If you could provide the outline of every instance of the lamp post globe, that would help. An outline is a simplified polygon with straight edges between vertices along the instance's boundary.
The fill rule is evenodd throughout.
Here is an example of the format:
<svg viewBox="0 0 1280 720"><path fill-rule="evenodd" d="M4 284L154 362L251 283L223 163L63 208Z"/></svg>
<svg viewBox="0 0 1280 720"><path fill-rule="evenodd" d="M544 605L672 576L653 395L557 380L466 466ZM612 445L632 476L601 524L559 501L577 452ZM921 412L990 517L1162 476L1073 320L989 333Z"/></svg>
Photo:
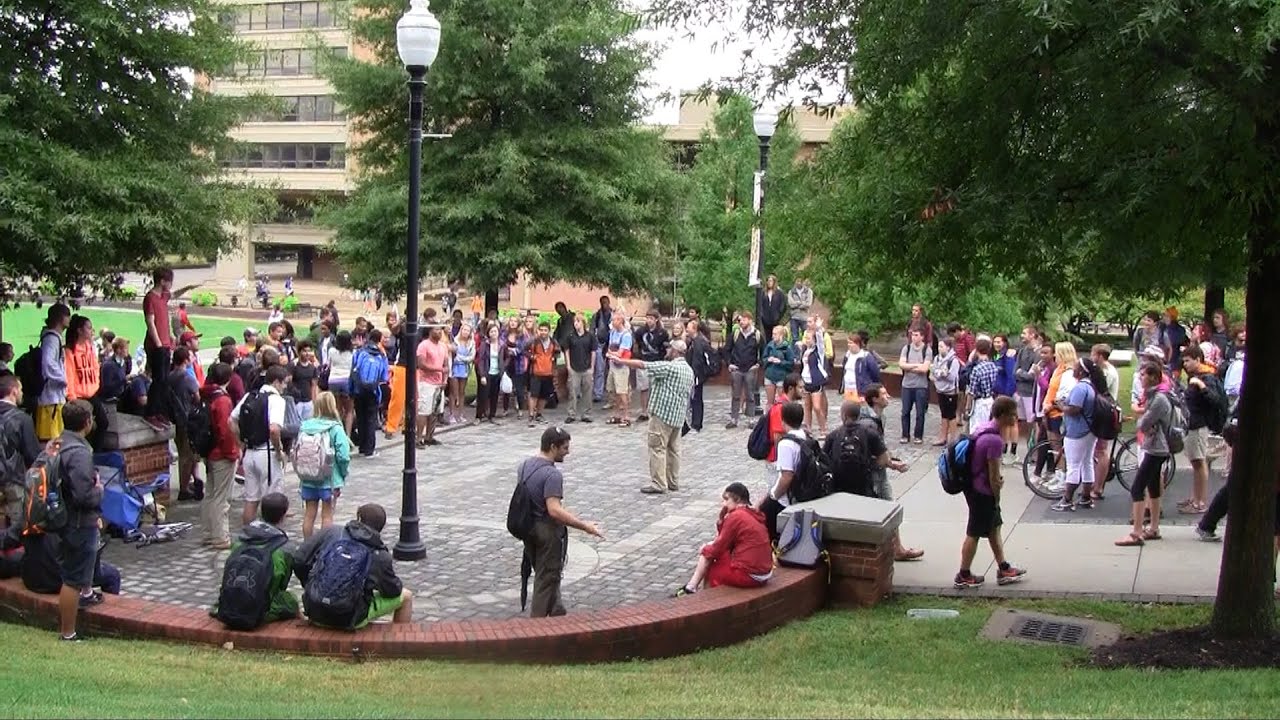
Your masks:
<svg viewBox="0 0 1280 720"><path fill-rule="evenodd" d="M778 118L778 114L776 110L767 109L762 107L753 114L753 126L756 136L760 139L761 143L767 143L774 133Z"/></svg>
<svg viewBox="0 0 1280 720"><path fill-rule="evenodd" d="M439 48L441 28L440 23L430 10L427 0L411 0L409 9L399 20L396 27L397 39L397 49L400 59L407 68L429 68L437 57Z"/></svg>
<svg viewBox="0 0 1280 720"><path fill-rule="evenodd" d="M409 74L409 156L408 229L406 247L406 315L401 343L401 361L405 369L404 465L402 475L402 505L398 538L392 550L393 558L404 561L420 560L426 557L426 549L421 537L417 495L416 434L417 378L416 352L419 335L418 299L419 293L420 206L421 156L423 133L423 96L426 72L438 55L441 27L425 0L411 0L409 9L397 24L397 51Z"/></svg>

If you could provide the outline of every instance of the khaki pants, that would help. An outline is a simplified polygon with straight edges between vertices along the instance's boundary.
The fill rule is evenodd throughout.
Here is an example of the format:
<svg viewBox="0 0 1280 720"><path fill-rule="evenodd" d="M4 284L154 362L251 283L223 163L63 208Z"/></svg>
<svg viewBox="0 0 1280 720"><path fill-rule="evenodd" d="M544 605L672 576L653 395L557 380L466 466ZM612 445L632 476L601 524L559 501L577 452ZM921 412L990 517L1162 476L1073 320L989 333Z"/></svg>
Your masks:
<svg viewBox="0 0 1280 720"><path fill-rule="evenodd" d="M590 417L592 402L593 373L589 370L580 372L570 370L568 378L568 417L572 418L581 417Z"/></svg>
<svg viewBox="0 0 1280 720"><path fill-rule="evenodd" d="M655 488L664 491L678 491L679 451L680 427L669 425L656 418L651 416L648 423L649 464L652 483Z"/></svg>
<svg viewBox="0 0 1280 720"><path fill-rule="evenodd" d="M206 467L208 476L200 511L201 522L204 527L204 538L212 542L219 543L230 539L228 522L229 504L237 464L236 460L220 460L206 460Z"/></svg>
<svg viewBox="0 0 1280 720"><path fill-rule="evenodd" d="M545 518L534 523L532 538L525 543L525 551L532 560L534 585L530 606L530 618L565 615L566 611L560 596L560 588L567 551L567 527Z"/></svg>

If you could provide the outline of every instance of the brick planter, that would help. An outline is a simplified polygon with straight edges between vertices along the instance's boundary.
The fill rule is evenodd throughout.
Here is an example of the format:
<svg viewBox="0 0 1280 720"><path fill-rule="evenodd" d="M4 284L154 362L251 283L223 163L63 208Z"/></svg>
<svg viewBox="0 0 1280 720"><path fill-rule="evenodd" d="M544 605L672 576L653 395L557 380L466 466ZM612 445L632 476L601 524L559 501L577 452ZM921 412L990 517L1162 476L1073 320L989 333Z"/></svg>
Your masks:
<svg viewBox="0 0 1280 720"><path fill-rule="evenodd" d="M793 505L785 509L778 518L778 528L783 528L789 514L800 509L813 509L821 519L825 546L829 556L830 568L827 597L828 605L835 607L872 607L893 593L895 540L904 512L898 503L844 493L836 493L818 500Z"/></svg>
<svg viewBox="0 0 1280 720"><path fill-rule="evenodd" d="M143 484L154 480L159 474L170 472L169 442L173 435L172 427L164 432L158 432L139 417L117 412L114 405L107 405L108 427L103 440L103 450L118 451L124 456L125 476L132 484ZM167 488L156 493L167 501Z"/></svg>

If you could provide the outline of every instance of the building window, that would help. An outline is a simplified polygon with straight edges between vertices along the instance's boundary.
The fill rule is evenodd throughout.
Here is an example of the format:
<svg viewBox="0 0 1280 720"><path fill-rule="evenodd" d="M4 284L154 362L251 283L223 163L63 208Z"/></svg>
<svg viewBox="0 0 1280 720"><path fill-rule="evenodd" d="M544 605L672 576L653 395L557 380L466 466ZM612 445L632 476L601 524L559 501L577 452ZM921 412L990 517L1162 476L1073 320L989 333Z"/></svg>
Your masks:
<svg viewBox="0 0 1280 720"><path fill-rule="evenodd" d="M218 19L224 26L240 31L284 30L339 27L347 5L340 0L314 0L309 2L293 2L244 5L219 12Z"/></svg>
<svg viewBox="0 0 1280 720"><path fill-rule="evenodd" d="M221 166L228 168L314 169L333 169L345 167L345 149L342 144L320 143L262 143L243 145L233 153L221 160Z"/></svg>
<svg viewBox="0 0 1280 720"><path fill-rule="evenodd" d="M317 55L311 48L285 48L249 52L248 59L235 62L232 69L237 76L262 77L310 76L317 73ZM329 50L341 59L347 57L347 47L334 47Z"/></svg>
<svg viewBox="0 0 1280 720"><path fill-rule="evenodd" d="M276 98L279 104L278 108L270 108L256 114L249 118L249 122L341 122L345 120L345 113L339 109L333 97L325 95L317 96L306 95L302 96L280 96Z"/></svg>

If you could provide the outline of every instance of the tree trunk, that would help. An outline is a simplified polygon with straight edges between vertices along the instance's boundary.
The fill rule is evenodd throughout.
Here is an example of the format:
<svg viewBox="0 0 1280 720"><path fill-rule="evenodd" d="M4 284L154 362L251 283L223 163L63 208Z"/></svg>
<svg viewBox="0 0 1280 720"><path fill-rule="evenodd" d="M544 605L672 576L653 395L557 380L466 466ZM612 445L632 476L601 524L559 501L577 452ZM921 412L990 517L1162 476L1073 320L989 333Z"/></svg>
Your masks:
<svg viewBox="0 0 1280 720"><path fill-rule="evenodd" d="M1280 355L1280 284L1274 280L1280 276L1280 231L1274 209L1260 206L1254 211L1246 294L1249 331L1245 355L1256 359L1244 378L1239 421L1239 439L1235 446L1232 465L1226 533L1212 624L1214 634L1223 638L1270 637L1275 629L1275 602L1272 588L1275 565L1273 542L1278 449L1280 445L1280 375L1266 359Z"/></svg>
<svg viewBox="0 0 1280 720"><path fill-rule="evenodd" d="M1216 310L1221 309L1225 306L1225 287L1215 284L1209 284L1205 286L1204 297L1204 320L1212 330L1212 315Z"/></svg>
<svg viewBox="0 0 1280 720"><path fill-rule="evenodd" d="M498 311L499 299L499 294L497 290L489 290L485 292L485 317L488 317L490 313L495 313Z"/></svg>

